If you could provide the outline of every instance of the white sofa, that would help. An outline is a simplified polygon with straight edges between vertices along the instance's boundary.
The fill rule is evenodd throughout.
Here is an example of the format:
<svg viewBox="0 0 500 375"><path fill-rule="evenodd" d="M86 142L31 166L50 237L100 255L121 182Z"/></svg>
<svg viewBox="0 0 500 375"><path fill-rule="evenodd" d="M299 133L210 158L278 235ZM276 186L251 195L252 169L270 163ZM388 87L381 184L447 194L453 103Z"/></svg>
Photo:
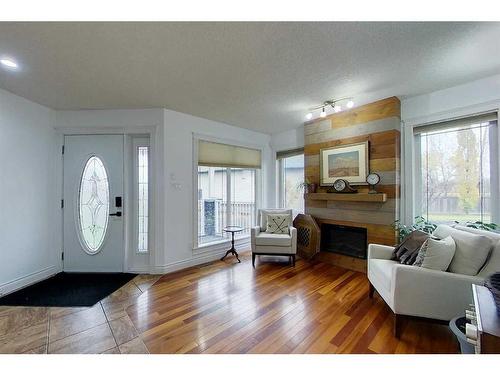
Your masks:
<svg viewBox="0 0 500 375"><path fill-rule="evenodd" d="M289 257L294 267L295 263L295 258L297 250L297 230L292 225L292 219L290 225L288 234L274 234L266 233L267 225L267 214L288 214L293 220L292 209L260 209L258 212L258 226L251 228L252 265L255 267L255 259L257 255L281 255Z"/></svg>
<svg viewBox="0 0 500 375"><path fill-rule="evenodd" d="M443 321L448 321L457 316L462 315L472 301L472 284L482 284L487 275L500 271L500 234L456 225L455 229L482 235L491 239L491 247L490 254L485 264L477 275L472 276L428 269L410 265L403 265L396 261L391 260L394 248L389 246L370 244L368 248L368 277L370 284L370 299L375 289L395 314L394 334L398 338L402 320L407 316Z"/></svg>

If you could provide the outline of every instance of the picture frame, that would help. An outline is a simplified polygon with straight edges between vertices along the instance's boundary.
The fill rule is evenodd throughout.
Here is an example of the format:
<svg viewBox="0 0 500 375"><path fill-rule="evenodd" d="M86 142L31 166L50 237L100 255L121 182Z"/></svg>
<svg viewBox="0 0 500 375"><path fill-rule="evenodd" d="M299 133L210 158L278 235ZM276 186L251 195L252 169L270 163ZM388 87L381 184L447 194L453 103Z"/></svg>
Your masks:
<svg viewBox="0 0 500 375"><path fill-rule="evenodd" d="M336 179L343 179L354 185L366 185L366 177L369 173L369 141L362 142L345 145L331 147L320 150L320 186L332 186Z"/></svg>

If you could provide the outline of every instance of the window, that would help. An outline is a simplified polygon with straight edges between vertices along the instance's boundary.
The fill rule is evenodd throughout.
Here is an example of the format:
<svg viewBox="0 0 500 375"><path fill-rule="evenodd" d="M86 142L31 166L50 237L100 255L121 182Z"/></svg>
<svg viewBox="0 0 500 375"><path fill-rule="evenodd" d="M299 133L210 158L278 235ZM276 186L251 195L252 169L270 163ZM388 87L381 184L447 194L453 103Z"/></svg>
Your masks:
<svg viewBox="0 0 500 375"><path fill-rule="evenodd" d="M149 146L137 146L137 198L138 216L137 220L138 224L137 227L137 252L143 253L148 251L148 207L149 201L148 196L149 182L148 173L149 175L148 164Z"/></svg>
<svg viewBox="0 0 500 375"><path fill-rule="evenodd" d="M260 167L260 151L246 148L209 142L199 140L198 145L197 204L197 245L205 245L230 238L223 230L224 226L236 225L244 228L243 232L235 233L235 238L247 237L250 233L250 229L256 222L257 172Z"/></svg>
<svg viewBox="0 0 500 375"><path fill-rule="evenodd" d="M93 254L97 253L103 244L108 224L109 204L109 188L107 174L104 165L100 158L96 156L91 156L85 164L83 171L80 184L78 203L79 213L80 239L84 248L88 253Z"/></svg>
<svg viewBox="0 0 500 375"><path fill-rule="evenodd" d="M498 219L491 216L498 202L499 189L496 170L498 159L497 143L497 127L496 114L479 116L420 127L414 129L415 158L417 167L415 171L415 213L433 222L443 222L447 223L473 221L491 222Z"/></svg>
<svg viewBox="0 0 500 375"><path fill-rule="evenodd" d="M304 212L304 191L303 187L304 177L304 155L302 149L278 153L279 179L279 196L280 206L284 208L289 208L293 209L294 216Z"/></svg>

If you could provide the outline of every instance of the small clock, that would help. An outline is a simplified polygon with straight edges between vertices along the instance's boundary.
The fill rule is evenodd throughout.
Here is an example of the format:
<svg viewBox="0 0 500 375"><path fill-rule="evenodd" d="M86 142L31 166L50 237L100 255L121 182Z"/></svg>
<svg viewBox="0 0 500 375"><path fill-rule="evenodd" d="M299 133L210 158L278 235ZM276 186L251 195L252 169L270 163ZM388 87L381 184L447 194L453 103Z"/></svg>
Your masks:
<svg viewBox="0 0 500 375"><path fill-rule="evenodd" d="M338 179L334 181L333 186L333 192L338 193L356 193L357 191L356 189L352 188L349 184L349 182L343 179Z"/></svg>
<svg viewBox="0 0 500 375"><path fill-rule="evenodd" d="M376 173L371 173L367 176L366 181L370 186L369 194L374 194L378 192L373 188L380 182L380 176Z"/></svg>

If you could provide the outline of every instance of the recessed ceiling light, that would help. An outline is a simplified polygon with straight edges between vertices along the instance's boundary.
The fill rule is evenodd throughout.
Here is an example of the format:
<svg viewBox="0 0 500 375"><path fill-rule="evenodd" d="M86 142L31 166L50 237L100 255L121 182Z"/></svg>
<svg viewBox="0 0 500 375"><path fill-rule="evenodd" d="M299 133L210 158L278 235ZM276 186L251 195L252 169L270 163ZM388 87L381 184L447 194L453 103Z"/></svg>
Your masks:
<svg viewBox="0 0 500 375"><path fill-rule="evenodd" d="M12 69L16 69L18 68L18 64L13 60L8 58L2 58L1 60L0 58L0 63L4 66Z"/></svg>
<svg viewBox="0 0 500 375"><path fill-rule="evenodd" d="M342 108L340 105L335 105L334 108L334 112L338 113L339 112L343 109Z"/></svg>
<svg viewBox="0 0 500 375"><path fill-rule="evenodd" d="M351 100L349 101L348 101L346 105L347 107L348 108L352 108L354 106L354 102Z"/></svg>
<svg viewBox="0 0 500 375"><path fill-rule="evenodd" d="M313 116L314 115L310 112L308 113L307 113L306 117L305 115L306 120L311 120Z"/></svg>

